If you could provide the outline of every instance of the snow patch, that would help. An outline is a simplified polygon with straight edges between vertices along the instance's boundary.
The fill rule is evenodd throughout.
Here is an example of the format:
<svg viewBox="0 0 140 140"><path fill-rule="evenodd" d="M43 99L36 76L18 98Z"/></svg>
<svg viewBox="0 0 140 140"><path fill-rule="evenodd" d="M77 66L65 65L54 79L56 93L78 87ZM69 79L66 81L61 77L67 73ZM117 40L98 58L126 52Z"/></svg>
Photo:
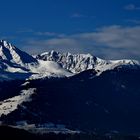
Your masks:
<svg viewBox="0 0 140 140"><path fill-rule="evenodd" d="M24 102L28 102L32 100L31 99L30 97L32 97L30 96L34 94L36 89L35 88L31 88L27 90L22 90L20 94L20 95L10 98L0 102L0 116L5 115L7 115L17 109L19 105L20 105Z"/></svg>
<svg viewBox="0 0 140 140"><path fill-rule="evenodd" d="M131 68L140 68L140 65L138 61L125 59L123 60L104 60L94 56L90 54L81 54L61 53L57 52L53 50L50 52L46 52L39 55L34 56L34 57L20 50L6 41L2 40L0 40L0 81L8 80L23 79L38 79L48 77L67 77L72 76L78 73L91 69L93 69L97 71L97 75L100 75L103 71L110 70L123 65L128 66Z"/></svg>
<svg viewBox="0 0 140 140"><path fill-rule="evenodd" d="M98 73L99 76L103 71L110 70L122 65L138 68L138 65L140 68L140 63L138 61L134 60L125 59L121 60L104 60L94 56L90 54L79 54L63 53L52 51L50 52L46 52L36 56L37 59L47 61L52 61L56 62L61 65L64 69L68 70L75 74L91 69L95 69Z"/></svg>
<svg viewBox="0 0 140 140"><path fill-rule="evenodd" d="M68 77L73 75L73 74L64 69L58 64L55 62L51 61L47 61L39 60L38 62L39 64L35 66L29 65L29 69L30 69L32 73L35 73L28 79L37 79L45 77Z"/></svg>
<svg viewBox="0 0 140 140"><path fill-rule="evenodd" d="M29 124L25 121L21 121L23 122L17 122L17 125L15 126L10 126L12 127L20 129L23 129L32 133L39 134L45 134L52 133L52 132L56 134L60 134L58 133L65 134L73 134L80 133L80 131L76 130L71 130L67 128L66 127L66 126L62 124L58 124L48 123L47 125L47 123L40 125L33 124Z"/></svg>

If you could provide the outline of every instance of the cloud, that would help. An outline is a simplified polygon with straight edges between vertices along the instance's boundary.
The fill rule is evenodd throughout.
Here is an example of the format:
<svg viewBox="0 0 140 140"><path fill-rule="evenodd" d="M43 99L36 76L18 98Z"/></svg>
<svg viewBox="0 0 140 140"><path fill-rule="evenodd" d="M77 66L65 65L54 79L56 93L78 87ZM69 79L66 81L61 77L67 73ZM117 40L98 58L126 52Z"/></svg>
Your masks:
<svg viewBox="0 0 140 140"><path fill-rule="evenodd" d="M0 36L0 39L3 40L10 40L8 41L12 40L16 40L17 38L17 36L12 35L14 36L10 35L6 35L4 36Z"/></svg>
<svg viewBox="0 0 140 140"><path fill-rule="evenodd" d="M127 22L136 24L140 24L140 20L134 19L126 19L128 20L124 20Z"/></svg>
<svg viewBox="0 0 140 140"><path fill-rule="evenodd" d="M87 17L87 16L79 13L75 13L70 16L73 18L83 18Z"/></svg>
<svg viewBox="0 0 140 140"><path fill-rule="evenodd" d="M96 31L92 32L68 35L64 37L60 38L56 37L49 39L40 39L36 40L32 39L27 41L25 46L23 48L31 53L37 53L46 51L55 50L64 52L81 53L90 53L96 56L106 59L119 59L124 58L139 59L140 61L140 26L130 27L125 27L117 25L114 25L110 26L103 27L96 29Z"/></svg>
<svg viewBox="0 0 140 140"><path fill-rule="evenodd" d="M75 13L70 16L72 18L95 18L95 16L86 15L86 14Z"/></svg>
<svg viewBox="0 0 140 140"><path fill-rule="evenodd" d="M26 33L27 37L29 35L36 36L40 36L53 37L60 37L60 38L65 36L65 34L53 32L43 31L36 31L32 29L24 28L26 29L21 29L16 32L19 34L21 34Z"/></svg>
<svg viewBox="0 0 140 140"><path fill-rule="evenodd" d="M41 31L33 33L36 35L43 36L56 37L64 37L66 35L64 34L52 32L42 32Z"/></svg>
<svg viewBox="0 0 140 140"><path fill-rule="evenodd" d="M137 27L125 27L114 25L115 26L105 27L101 28L96 31L98 32L88 33L84 33L80 35L81 38L91 40L95 42L99 45L99 44L102 45L108 46L112 48L131 47L133 44L133 47L137 47L138 43L140 43L139 40L140 39L139 35L140 31L140 27L139 26Z"/></svg>
<svg viewBox="0 0 140 140"><path fill-rule="evenodd" d="M58 35L54 32L36 32L37 35L44 36L56 36Z"/></svg>
<svg viewBox="0 0 140 140"><path fill-rule="evenodd" d="M127 10L132 10L130 11L136 10L140 10L140 7L137 6L133 4L129 4L125 6L124 9Z"/></svg>
<svg viewBox="0 0 140 140"><path fill-rule="evenodd" d="M140 51L140 35L139 37L140 31L140 26L132 27L113 26L112 26L108 27L104 27L97 30L99 31L92 33L85 33L80 36L89 40L89 41L93 41L93 43L99 47L104 46L101 50L103 51L105 57L108 57L108 55L110 55L109 57L113 58L117 59L118 58L134 58L139 59Z"/></svg>
<svg viewBox="0 0 140 140"><path fill-rule="evenodd" d="M37 54L35 53L40 53L46 51L56 50L62 52L71 52L78 53L79 51L79 47L81 50L82 44L80 42L75 39L71 38L53 38L55 39L41 40L28 40L26 44L23 48L25 50L29 52L30 53Z"/></svg>

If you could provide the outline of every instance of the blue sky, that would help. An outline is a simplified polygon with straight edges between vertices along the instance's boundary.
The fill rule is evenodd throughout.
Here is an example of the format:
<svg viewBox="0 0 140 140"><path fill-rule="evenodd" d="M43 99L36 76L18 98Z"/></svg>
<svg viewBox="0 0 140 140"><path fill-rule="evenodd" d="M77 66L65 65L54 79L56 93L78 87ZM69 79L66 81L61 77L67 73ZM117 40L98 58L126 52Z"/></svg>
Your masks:
<svg viewBox="0 0 140 140"><path fill-rule="evenodd" d="M0 7L0 38L5 39L11 42L18 47L32 54L39 53L44 51L48 51L53 49L59 51L68 51L74 53L90 53L105 59L114 59L127 58L136 59L140 60L140 0L11 0L1 0Z"/></svg>

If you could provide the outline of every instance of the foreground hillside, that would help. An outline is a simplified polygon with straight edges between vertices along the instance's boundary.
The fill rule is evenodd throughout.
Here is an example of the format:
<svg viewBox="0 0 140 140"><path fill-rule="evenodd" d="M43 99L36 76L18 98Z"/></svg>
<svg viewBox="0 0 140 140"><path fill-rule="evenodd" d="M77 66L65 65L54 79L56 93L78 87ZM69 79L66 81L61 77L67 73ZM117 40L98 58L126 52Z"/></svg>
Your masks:
<svg viewBox="0 0 140 140"><path fill-rule="evenodd" d="M91 134L93 133L87 134L83 133L79 134L72 134L74 135L68 134L57 134L53 133L45 134L43 135L30 133L24 130L10 127L6 126L0 126L1 138L5 139L9 139L10 137L10 139L19 140L25 140L29 139L30 140L30 139L37 140L139 140L139 137L137 136L130 136L132 135L127 136L112 134L101 135Z"/></svg>
<svg viewBox="0 0 140 140"><path fill-rule="evenodd" d="M67 128L71 130L81 131L96 132L107 132L114 131L118 133L135 134L139 134L140 130L140 124L139 120L140 116L140 88L139 90L140 70L128 70L121 68L117 68L117 69L104 72L100 76L96 77L96 72L91 70L81 73L80 74L70 78L48 78L40 80L31 80L28 85L21 87L26 90L36 88L35 94L31 95L30 99L17 106L17 108L10 113L6 115L1 115L1 121L7 124L17 125L17 122L25 122L28 124L35 124L38 128L40 125L44 127L51 123L54 127L60 124L60 127ZM5 111L6 107L4 108L1 107L4 104L9 104L9 108L15 100L9 99L0 105L1 109Z"/></svg>

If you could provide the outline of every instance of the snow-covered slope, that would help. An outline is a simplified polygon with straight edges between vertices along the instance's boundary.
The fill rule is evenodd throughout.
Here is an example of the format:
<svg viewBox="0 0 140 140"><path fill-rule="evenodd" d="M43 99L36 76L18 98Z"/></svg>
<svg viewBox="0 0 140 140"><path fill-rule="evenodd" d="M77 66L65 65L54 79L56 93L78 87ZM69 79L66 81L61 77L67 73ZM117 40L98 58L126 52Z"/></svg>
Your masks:
<svg viewBox="0 0 140 140"><path fill-rule="evenodd" d="M41 54L34 57L20 50L6 41L2 40L0 40L0 81L4 80L23 79L28 79L26 78L32 79L48 77L62 77L66 76L67 77L87 70L92 69L96 70L99 74L107 70L122 66L126 66L130 68L136 68L140 67L139 62L134 60L118 60L114 61L108 60L103 60L90 54L74 54L74 55L70 53L60 53L55 51L47 52Z"/></svg>
<svg viewBox="0 0 140 140"><path fill-rule="evenodd" d="M66 53L62 54L58 52L54 51L50 51L52 52L47 52L39 55L35 58L47 61L54 61L58 63L64 68L74 73L76 73L89 69L93 69L95 64L97 60L97 58L93 56L92 56L89 54L79 54L73 55L69 53ZM104 63L104 61L101 62Z"/></svg>
<svg viewBox="0 0 140 140"><path fill-rule="evenodd" d="M0 102L0 117L3 115L7 115L12 112L16 110L17 108L18 110L18 106L19 106L24 102L28 102L32 100L30 98L32 94L34 94L36 89L34 88L29 88L31 89L21 91L20 95L10 98Z"/></svg>
<svg viewBox="0 0 140 140"><path fill-rule="evenodd" d="M51 61L45 61L39 60L38 63L38 65L34 65L33 67L33 65L29 65L29 69L34 73L31 77L30 75L30 79L38 79L46 77L66 77L64 76L68 77L74 75L70 72L69 72L65 69L61 67L58 63Z"/></svg>
<svg viewBox="0 0 140 140"><path fill-rule="evenodd" d="M48 76L54 76L58 77L63 76L71 76L71 73L59 66L59 64L55 62L46 62L39 60L38 60L25 52L22 51L17 48L11 44L6 41L2 40L0 40L0 81L7 80L20 79L24 79L31 78L29 79L42 78Z"/></svg>
<svg viewBox="0 0 140 140"><path fill-rule="evenodd" d="M29 63L34 63L38 61L30 55L20 50L11 44L6 41L2 40L0 40L0 59L6 60L16 64L19 64L24 66L24 64Z"/></svg>
<svg viewBox="0 0 140 140"><path fill-rule="evenodd" d="M46 52L36 56L36 58L41 60L48 61L54 61L58 63L64 68L74 73L79 73L86 70L93 69L97 70L101 72L106 70L113 69L116 67L121 66L129 66L135 68L139 66L139 62L135 60L116 60L115 61L109 60L104 60L97 57L93 56L90 54L80 54L62 53L54 51L50 51L52 52Z"/></svg>
<svg viewBox="0 0 140 140"><path fill-rule="evenodd" d="M37 63L37 60L28 54L20 50L11 44L6 41L2 40L0 40L0 71L14 72L18 72L25 73L29 71L27 67L25 66L29 64Z"/></svg>

